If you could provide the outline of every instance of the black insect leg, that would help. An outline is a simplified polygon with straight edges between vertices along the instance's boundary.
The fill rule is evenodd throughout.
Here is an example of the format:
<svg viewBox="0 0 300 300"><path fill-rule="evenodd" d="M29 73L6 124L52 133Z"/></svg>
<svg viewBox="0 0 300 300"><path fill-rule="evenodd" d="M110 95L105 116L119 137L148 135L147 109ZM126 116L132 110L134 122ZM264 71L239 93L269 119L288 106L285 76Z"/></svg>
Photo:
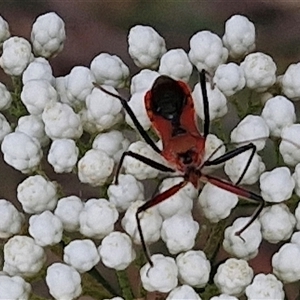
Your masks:
<svg viewBox="0 0 300 300"><path fill-rule="evenodd" d="M167 190L162 193L157 195L149 201L148 201L137 209L136 216L137 226L143 250L149 263L152 268L153 266L153 261L152 263L150 252L146 244L141 225L141 221L139 217L140 214L150 208L162 202L170 197L176 193L186 185L189 182L185 180L173 186Z"/></svg>
<svg viewBox="0 0 300 300"><path fill-rule="evenodd" d="M264 199L259 195L252 192L241 187L239 187L232 183L224 180L219 179L215 177L208 175L202 175L200 179L201 179L202 182L209 182L214 185L218 187L228 191L234 194L247 200L251 200L259 203L258 207L257 208L252 215L250 219L240 230L235 233L238 236L240 236L255 220L259 215L264 207L265 203Z"/></svg>
<svg viewBox="0 0 300 300"><path fill-rule="evenodd" d="M254 144L250 143L248 144L240 147L230 151L215 159L211 161L208 160L203 163L202 167L207 166L213 166L218 165L225 162L234 157L251 149L251 153L249 157L246 165L242 173L239 178L235 184L236 185L238 185L241 181L245 175L251 163L253 158L256 151L256 147Z"/></svg>
<svg viewBox="0 0 300 300"><path fill-rule="evenodd" d="M94 84L95 86L101 90L109 95L114 97L120 100L123 107L130 117L134 124L136 128L143 138L147 144L149 144L153 149L155 151L158 153L161 153L161 151L157 146L153 140L152 140L148 134L144 129L136 117L134 113L130 107L125 99L118 95L111 92L107 90L101 86L95 83Z"/></svg>
<svg viewBox="0 0 300 300"><path fill-rule="evenodd" d="M160 171L165 172L175 172L175 170L169 167L155 161L149 158L133 152L131 151L124 151L122 155L116 171L115 182L113 183L118 184L118 177L125 157L128 156L132 157L154 168Z"/></svg>
<svg viewBox="0 0 300 300"><path fill-rule="evenodd" d="M206 84L206 72L204 69L199 73L200 77L200 83L202 94L203 101L204 117L204 132L203 134L205 139L209 133L210 127L210 126L209 105L207 93Z"/></svg>

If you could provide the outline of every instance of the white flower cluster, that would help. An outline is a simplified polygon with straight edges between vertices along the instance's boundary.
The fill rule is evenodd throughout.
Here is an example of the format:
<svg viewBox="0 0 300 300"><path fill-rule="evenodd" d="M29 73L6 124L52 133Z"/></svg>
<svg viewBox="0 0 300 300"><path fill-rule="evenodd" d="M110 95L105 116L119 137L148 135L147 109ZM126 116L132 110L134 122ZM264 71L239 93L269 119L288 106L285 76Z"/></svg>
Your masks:
<svg viewBox="0 0 300 300"><path fill-rule="evenodd" d="M18 97L13 97L4 84L0 83L0 141L4 162L27 176L17 187L18 205L14 206L8 199L0 199L0 238L4 240L2 272L0 272L0 299L29 299L33 286L25 281L38 275L42 268L46 269L45 282L53 299L76 299L85 291L85 273L93 269L99 263L118 272L125 270L138 256L135 244L146 246L162 239L170 256L156 254L139 270L144 290L151 292L169 293L166 299L201 299L196 290L206 288L210 278L221 294L210 299L234 299L245 295L250 299L285 299L283 284L300 280L300 245L300 211L300 203L295 203L300 196L300 124L296 124L297 112L294 102L300 100L300 63L291 64L283 75L278 76L276 65L271 56L255 51L255 26L245 16L235 15L226 22L223 38L208 30L196 32L191 38L189 53L180 48L167 49L165 39L151 27L139 25L132 27L128 34L129 54L141 71L131 78L129 68L118 56L102 52L93 58L89 67L75 66L67 75L55 77L48 59L57 55L62 51L66 37L64 22L56 13L48 13L38 17L32 26L30 42L23 38L10 35L8 23L0 16L0 66L7 75L18 78L22 88ZM167 137L170 129L166 127L162 140L149 145L124 129L124 122L136 129L136 125L116 89L130 87L131 96L128 104L145 132L152 126L145 103L145 96L159 76L164 75L180 81L183 86L190 80L194 67L200 72L204 69L209 80L206 85L210 121L219 124L221 118L228 113L228 101L237 107L237 113L243 116L230 134L231 144L239 149L252 143L251 147L235 156L237 150L226 160L225 142L210 133L206 138L196 137L203 142L197 150L200 157L195 166L201 170L204 184L199 196L195 176L188 182L183 182L182 171L172 177L163 179L154 198L154 205L137 213L150 193L142 180L149 182L159 176L163 165L176 169L170 158L173 154L164 150L173 137ZM238 193L254 198L253 194L235 186L237 182L245 185L260 184L262 200L268 203L257 218L238 218L224 230L224 236L216 242L210 235L217 232L238 202ZM49 179L43 169L44 157L56 173L76 173L81 183L100 188L102 193L86 199L73 195L65 195L61 184ZM257 256L262 239L270 243L282 245L272 257L272 274L256 274L247 261ZM280 142L277 153L283 161L280 166L271 167L263 153L269 137ZM195 112L203 121L207 115L204 111L201 83L196 83L190 93L193 98ZM211 162L223 156L220 165L233 184L211 179L209 173L215 170L216 164L201 167L205 161ZM259 96L260 109L253 113L251 99L246 105L238 99L242 89ZM47 251L64 244L61 262L50 263L47 259ZM216 269L214 257L220 246L231 256ZM19 101L18 106L22 108L14 125L10 116L15 101ZM196 198L203 216L199 224L193 211L193 202ZM207 241L204 251L194 250L198 235ZM194 131L187 140L179 139L179 143L196 139ZM194 115L182 121L194 125ZM121 171L116 176L113 181L113 170ZM143 233L144 245L140 235L140 227ZM157 149L162 149L162 155L157 154Z"/></svg>

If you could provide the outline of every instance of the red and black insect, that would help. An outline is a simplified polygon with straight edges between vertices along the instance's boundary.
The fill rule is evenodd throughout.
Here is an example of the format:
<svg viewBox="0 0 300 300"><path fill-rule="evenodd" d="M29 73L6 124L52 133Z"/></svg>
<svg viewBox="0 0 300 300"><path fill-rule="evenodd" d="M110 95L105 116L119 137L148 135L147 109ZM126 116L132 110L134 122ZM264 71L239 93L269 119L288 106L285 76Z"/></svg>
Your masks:
<svg viewBox="0 0 300 300"><path fill-rule="evenodd" d="M124 152L121 158L116 174L116 184L123 161L126 156L130 156L139 160L152 167L164 172L178 172L183 176L184 180L148 201L137 209L136 215L137 225L143 249L150 264L152 263L148 249L145 242L139 216L143 212L169 198L190 182L199 190L201 183L209 182L223 189L233 193L243 198L256 201L259 205L247 224L235 234L240 235L255 220L263 208L264 202L261 196L238 186L246 172L256 151L256 146L251 143L232 150L217 158L212 160L203 160L204 155L206 138L209 133L210 122L209 115L209 106L206 87L206 72L203 70L200 74L200 83L203 97L204 117L204 123L203 134L200 133L197 124L197 118L194 107L194 103L188 85L182 81L177 81L167 76L159 76L155 81L152 87L145 95L145 105L148 115L157 134L161 138L163 146L161 151L139 123L139 122L125 99L108 91L101 87L98 87L108 94L119 99L139 132L144 139L154 150L165 158L171 167L164 165L153 160L131 151ZM252 150L245 168L237 182L235 184L209 175L202 174L202 169L207 166L213 166L218 165L248 150Z"/></svg>

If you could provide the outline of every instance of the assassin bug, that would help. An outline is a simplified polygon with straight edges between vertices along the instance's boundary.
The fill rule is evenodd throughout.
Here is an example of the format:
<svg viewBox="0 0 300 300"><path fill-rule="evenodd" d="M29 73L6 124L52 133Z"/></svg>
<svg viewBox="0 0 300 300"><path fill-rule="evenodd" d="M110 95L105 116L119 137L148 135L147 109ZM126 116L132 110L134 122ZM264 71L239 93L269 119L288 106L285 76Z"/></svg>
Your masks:
<svg viewBox="0 0 300 300"><path fill-rule="evenodd" d="M259 205L251 217L248 223L235 234L240 236L243 231L251 225L263 209L264 203L263 197L236 185L240 183L246 172L256 151L255 145L250 143L230 151L213 160L203 160L206 139L209 132L210 123L209 114L209 106L206 87L206 73L204 69L200 74L200 83L203 97L204 117L203 136L199 130L191 92L187 84L182 81L177 81L167 76L161 75L155 81L152 87L145 95L145 105L149 119L151 120L153 128L161 139L163 144L162 150L159 149L139 122L125 99L108 91L102 87L98 86L101 90L110 95L119 99L139 132L144 139L154 150L165 158L171 167L162 164L154 161L146 157L131 151L125 151L122 156L116 172L116 184L118 181L118 177L123 161L126 156L130 156L163 172L178 172L182 175L184 180L170 188L162 193L155 196L150 200L138 208L136 215L137 226L143 249L151 266L153 265L144 237L139 216L143 212L169 198L190 182L199 190L200 184L208 182L248 200L253 200L259 203ZM235 184L209 175L202 174L203 167L218 165L248 150L252 150L247 163L240 177Z"/></svg>

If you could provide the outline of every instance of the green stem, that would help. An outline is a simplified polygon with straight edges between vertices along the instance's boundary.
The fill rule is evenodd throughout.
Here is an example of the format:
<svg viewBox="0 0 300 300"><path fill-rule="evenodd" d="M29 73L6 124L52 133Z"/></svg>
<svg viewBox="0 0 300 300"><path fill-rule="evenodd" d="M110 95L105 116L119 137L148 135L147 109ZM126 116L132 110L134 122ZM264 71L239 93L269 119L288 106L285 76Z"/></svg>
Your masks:
<svg viewBox="0 0 300 300"><path fill-rule="evenodd" d="M276 158L276 166L285 166L285 164L282 157L280 152L279 149L280 140L278 139L273 139L275 152Z"/></svg>
<svg viewBox="0 0 300 300"><path fill-rule="evenodd" d="M104 186L99 187L99 198L103 198L108 199L108 195L107 190L108 192L108 187L109 187L111 183L107 183L103 185Z"/></svg>
<svg viewBox="0 0 300 300"><path fill-rule="evenodd" d="M86 294L94 297L95 295L95 299L98 299L109 298L113 295L115 296L119 294L116 291L106 280L99 272L95 267L91 269L91 270L84 274L82 274L83 285L84 289L84 294Z"/></svg>
<svg viewBox="0 0 300 300"><path fill-rule="evenodd" d="M245 114L244 110L242 106L242 104L241 106L239 100L236 96L232 96L231 98L230 96L230 99L232 103L235 107L237 114L240 120L241 119L242 119Z"/></svg>
<svg viewBox="0 0 300 300"><path fill-rule="evenodd" d="M141 250L137 252L137 256L134 262L134 267L138 270L140 270L143 265L147 263L144 252ZM140 298L142 299L146 298L146 292L143 288L141 284L138 284L138 289L136 289L137 297L139 300Z"/></svg>
<svg viewBox="0 0 300 300"><path fill-rule="evenodd" d="M26 109L24 105L21 100L22 82L21 77L11 77L13 86L13 90L11 93L13 100L11 107L9 108L9 112L11 115L12 116L17 118L18 119L22 116L28 114Z"/></svg>
<svg viewBox="0 0 300 300"><path fill-rule="evenodd" d="M291 198L289 200L285 201L285 203L289 208L292 213L294 213L298 205L299 201L299 197L297 195L293 194Z"/></svg>
<svg viewBox="0 0 300 300"><path fill-rule="evenodd" d="M88 133L84 132L81 138L76 141L76 146L78 147L79 151L79 158L83 157L86 152L92 148L92 144L94 136L93 136Z"/></svg>
<svg viewBox="0 0 300 300"><path fill-rule="evenodd" d="M32 293L30 296L29 300L47 300L47 298L42 297L38 295Z"/></svg>
<svg viewBox="0 0 300 300"><path fill-rule="evenodd" d="M206 255L208 260L212 263L214 260L218 252L223 238L226 222L225 220L221 220L216 224L213 225L207 241L203 250L204 251Z"/></svg>
<svg viewBox="0 0 300 300"><path fill-rule="evenodd" d="M215 284L207 284L205 288L204 292L200 293L201 299L204 300L208 300L212 298L214 296L216 296L220 294L220 293L218 289Z"/></svg>
<svg viewBox="0 0 300 300"><path fill-rule="evenodd" d="M134 297L130 286L130 282L129 282L127 274L125 270L121 270L123 271L116 271L116 276L117 274L119 284L122 291L122 294L125 300L130 300L134 299Z"/></svg>
<svg viewBox="0 0 300 300"><path fill-rule="evenodd" d="M37 282L43 281L45 279L47 271L47 267L44 265L40 271L32 277L27 278L26 281L31 284Z"/></svg>
<svg viewBox="0 0 300 300"><path fill-rule="evenodd" d="M225 134L221 120L222 119L216 119L218 120L214 120L214 124L218 138L219 138L225 143L223 144L227 144L229 142L228 139Z"/></svg>
<svg viewBox="0 0 300 300"><path fill-rule="evenodd" d="M249 99L248 104L247 116L249 114L261 113L260 112L260 111L262 107L261 99L260 98L261 96L256 92L252 90L251 90Z"/></svg>

